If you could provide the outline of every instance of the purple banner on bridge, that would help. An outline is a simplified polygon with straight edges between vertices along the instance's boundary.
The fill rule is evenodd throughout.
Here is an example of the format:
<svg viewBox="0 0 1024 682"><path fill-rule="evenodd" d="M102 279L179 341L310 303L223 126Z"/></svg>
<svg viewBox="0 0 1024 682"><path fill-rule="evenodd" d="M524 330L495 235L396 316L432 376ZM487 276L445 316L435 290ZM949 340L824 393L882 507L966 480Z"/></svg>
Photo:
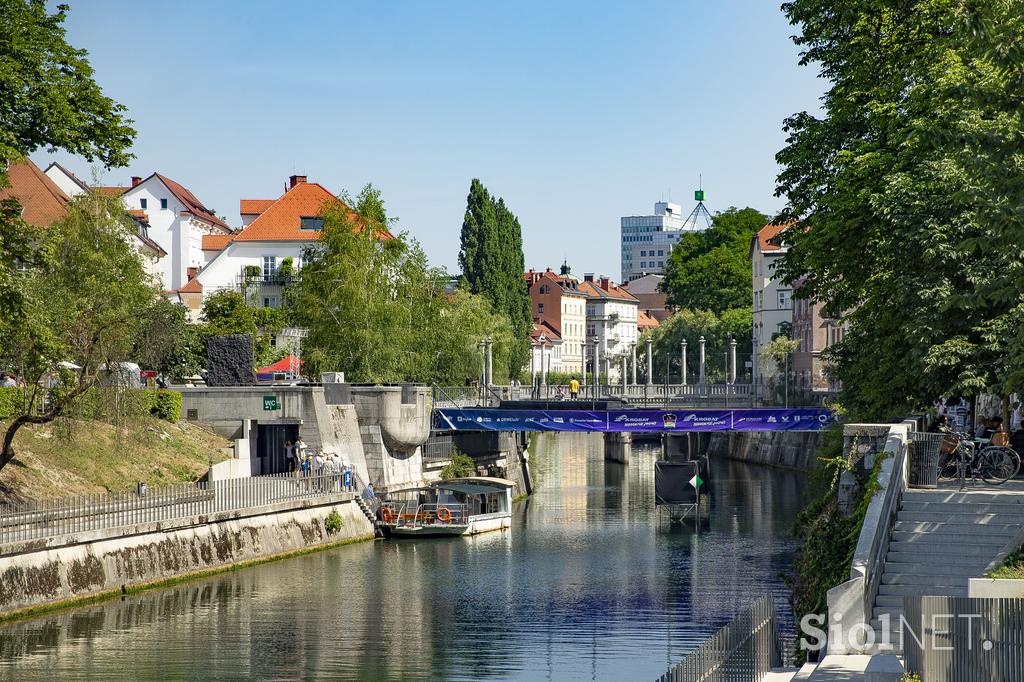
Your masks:
<svg viewBox="0 0 1024 682"><path fill-rule="evenodd" d="M438 428L448 430L477 431L556 431L579 432L657 432L766 431L818 431L829 425L833 419L831 412L824 408L701 409L615 410L606 411L514 409L441 408L436 410Z"/></svg>

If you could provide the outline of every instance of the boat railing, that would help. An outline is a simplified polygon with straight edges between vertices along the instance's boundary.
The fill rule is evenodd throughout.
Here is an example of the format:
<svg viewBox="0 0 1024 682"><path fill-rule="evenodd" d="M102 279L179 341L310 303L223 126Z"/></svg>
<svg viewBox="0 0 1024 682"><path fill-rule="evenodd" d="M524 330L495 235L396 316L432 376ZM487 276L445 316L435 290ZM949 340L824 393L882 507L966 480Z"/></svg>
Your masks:
<svg viewBox="0 0 1024 682"><path fill-rule="evenodd" d="M393 524L397 527L412 528L427 526L446 526L469 525L468 505L456 503L426 503L417 505L413 503L391 502L384 502L382 506L382 517L385 523Z"/></svg>

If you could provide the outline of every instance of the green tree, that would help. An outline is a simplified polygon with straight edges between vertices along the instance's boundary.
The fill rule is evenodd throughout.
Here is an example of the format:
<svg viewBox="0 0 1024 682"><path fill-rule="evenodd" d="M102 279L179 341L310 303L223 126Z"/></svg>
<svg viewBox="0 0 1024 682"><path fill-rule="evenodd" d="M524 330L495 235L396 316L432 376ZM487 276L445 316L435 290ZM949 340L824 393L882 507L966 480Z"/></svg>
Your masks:
<svg viewBox="0 0 1024 682"><path fill-rule="evenodd" d="M678 383L681 378L681 343L685 340L687 344L687 371L689 384L699 381L699 340L703 336L705 340L705 377L707 382L722 382L726 379L725 358L731 349L731 342L734 338L737 343L737 377L741 376L745 360L749 358L752 345L752 314L750 308L736 308L723 311L720 316L708 310L685 309L678 311L659 326L641 338L637 347L639 366L646 366L646 339L651 338L653 343L654 383Z"/></svg>
<svg viewBox="0 0 1024 682"><path fill-rule="evenodd" d="M180 379L197 374L205 364L205 360L199 325L191 324L186 307L162 297L157 297L135 341L131 357L143 369L156 370L161 376Z"/></svg>
<svg viewBox="0 0 1024 682"><path fill-rule="evenodd" d="M130 359L140 335L155 315L157 293L143 264L129 243L135 227L117 201L85 194L72 203L69 216L57 222L45 232L32 265L18 275L25 302L21 315L15 319L0 315L0 366L14 369L26 384L20 413L6 426L0 458L0 469L14 457L13 439L24 424L42 424L72 413L85 394L100 382L101 369Z"/></svg>
<svg viewBox="0 0 1024 682"><path fill-rule="evenodd" d="M13 162L40 148L63 149L91 161L97 160L107 167L126 165L132 157L128 152L135 134L124 114L125 108L104 95L93 79L93 70L86 58L86 51L72 47L65 40L66 5L58 5L55 14L48 13L44 0L0 0L0 148L0 184L6 181L7 162Z"/></svg>
<svg viewBox="0 0 1024 682"><path fill-rule="evenodd" d="M751 264L749 255L751 239L768 221L768 217L751 208L738 209L732 207L714 216L712 227L702 232L685 233L672 251L665 265L665 276L659 288L668 295L668 304L675 307L709 310L717 314L732 308L739 308L749 304L752 278Z"/></svg>
<svg viewBox="0 0 1024 682"><path fill-rule="evenodd" d="M1024 383L1020 322L1024 314L1024 270L1018 252L1024 230L1024 178L1015 141L1024 138L1024 123L1019 114L1024 91L1020 57L1024 34L1021 4L1000 0L919 0L908 2L851 0L840 11L824 0L798 0L782 6L792 22L801 28L795 42L803 48L802 63L816 62L831 85L824 98L824 115L797 114L787 120L788 144L776 157L783 167L776 190L789 200L782 219L798 221L785 235L790 247L781 266L786 282L803 279L802 296L824 303L827 316L844 316L851 329L829 355L835 374L844 384L844 404L870 418L892 417L930 402L935 396L992 391L1004 396Z"/></svg>
<svg viewBox="0 0 1024 682"><path fill-rule="evenodd" d="M129 151L135 132L123 116L124 108L102 94L83 50L72 48L65 39L66 6L60 5L55 13L48 14L44 0L0 0L0 187L8 186L8 166L39 148L62 149L109 166L124 165L131 157ZM21 220L21 207L15 199L0 200L0 318L17 319L24 315L27 298L24 279L18 275L19 264L30 265L40 259L35 248L43 240L38 230Z"/></svg>
<svg viewBox="0 0 1024 682"><path fill-rule="evenodd" d="M519 221L500 198L494 199L478 179L472 179L460 240L459 264L462 269L462 282L470 292L485 296L495 309L508 317L517 340L512 352L512 365L523 366L528 356L528 338L532 327L530 294L523 278L525 269L521 228Z"/></svg>

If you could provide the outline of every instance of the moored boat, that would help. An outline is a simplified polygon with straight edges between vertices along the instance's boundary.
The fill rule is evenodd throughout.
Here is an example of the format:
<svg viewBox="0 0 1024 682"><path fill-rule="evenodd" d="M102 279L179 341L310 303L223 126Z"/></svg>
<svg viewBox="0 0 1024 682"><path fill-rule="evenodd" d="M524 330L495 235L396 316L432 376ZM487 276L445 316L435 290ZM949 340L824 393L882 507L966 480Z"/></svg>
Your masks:
<svg viewBox="0 0 1024 682"><path fill-rule="evenodd" d="M511 524L511 503L513 483L505 479L490 477L474 476L443 481L426 486L393 491L384 496L379 513L378 524L385 537L430 537L468 535L509 528Z"/></svg>

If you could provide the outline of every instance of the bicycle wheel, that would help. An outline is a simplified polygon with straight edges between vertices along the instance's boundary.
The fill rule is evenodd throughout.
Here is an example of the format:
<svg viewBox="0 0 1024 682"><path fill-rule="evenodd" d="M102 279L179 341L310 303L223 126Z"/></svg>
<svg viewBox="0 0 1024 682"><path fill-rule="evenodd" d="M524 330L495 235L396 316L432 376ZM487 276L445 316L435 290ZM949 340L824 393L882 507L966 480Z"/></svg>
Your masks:
<svg viewBox="0 0 1024 682"><path fill-rule="evenodd" d="M991 446L983 449L979 454L978 459L979 473L987 483L998 485L1004 483L1017 474L1020 464L1019 458L1013 450L1007 447Z"/></svg>
<svg viewBox="0 0 1024 682"><path fill-rule="evenodd" d="M957 478L959 474L959 464L958 459L955 454L950 454L945 456L940 462L938 472L938 480L953 480Z"/></svg>

